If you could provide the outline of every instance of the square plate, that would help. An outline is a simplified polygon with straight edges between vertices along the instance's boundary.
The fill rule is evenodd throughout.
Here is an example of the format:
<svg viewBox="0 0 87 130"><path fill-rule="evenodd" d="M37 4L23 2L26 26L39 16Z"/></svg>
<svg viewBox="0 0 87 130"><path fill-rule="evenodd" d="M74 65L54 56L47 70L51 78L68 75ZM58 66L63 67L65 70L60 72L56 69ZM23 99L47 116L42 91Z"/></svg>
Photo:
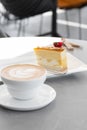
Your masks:
<svg viewBox="0 0 87 130"><path fill-rule="evenodd" d="M60 73L62 74L58 73L54 74L56 73L52 71L53 72L48 72L47 74L47 78L58 76L63 76L74 73L78 72L87 71L87 65L83 62L71 54L67 52L67 63L68 61L67 65L68 63L68 68L66 73ZM35 52L28 52L30 53L26 53L20 56L7 60L0 60L0 69L1 69L6 66L12 64L20 63L24 63L37 64L36 57L34 53Z"/></svg>
<svg viewBox="0 0 87 130"><path fill-rule="evenodd" d="M52 72L48 71L47 76L48 78L58 76L56 77L61 76L63 76L75 73L85 71L87 71L87 64L86 64L71 54L67 52L67 65L68 63L67 67L68 65L67 69L68 68L66 72L60 73L61 72L56 72L50 71ZM30 63L37 64L36 59L34 54L32 53L30 57L32 58L29 58L30 62Z"/></svg>

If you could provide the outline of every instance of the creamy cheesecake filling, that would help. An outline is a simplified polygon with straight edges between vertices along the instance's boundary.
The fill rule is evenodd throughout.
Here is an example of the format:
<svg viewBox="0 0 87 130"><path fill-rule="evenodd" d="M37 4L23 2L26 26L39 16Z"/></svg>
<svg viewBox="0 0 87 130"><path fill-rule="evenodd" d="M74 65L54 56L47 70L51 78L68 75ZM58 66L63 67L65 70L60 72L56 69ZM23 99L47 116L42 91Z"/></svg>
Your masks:
<svg viewBox="0 0 87 130"><path fill-rule="evenodd" d="M47 46L47 49L42 47L43 48L35 48L35 52L37 59L38 64L43 66L47 69L57 70L60 71L58 70L62 71L66 69L67 69L67 59L66 50L63 48L58 49L60 48L56 49L57 48L49 48L51 47L48 48Z"/></svg>

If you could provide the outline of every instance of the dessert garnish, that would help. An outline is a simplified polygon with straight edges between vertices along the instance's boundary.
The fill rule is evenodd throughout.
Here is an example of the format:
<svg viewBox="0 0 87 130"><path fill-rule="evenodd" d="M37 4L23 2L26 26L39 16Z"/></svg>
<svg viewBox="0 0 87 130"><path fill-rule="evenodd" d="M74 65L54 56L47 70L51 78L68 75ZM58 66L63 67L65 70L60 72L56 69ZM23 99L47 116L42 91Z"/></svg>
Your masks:
<svg viewBox="0 0 87 130"><path fill-rule="evenodd" d="M54 47L62 47L63 43L62 41L60 42L55 42L53 43Z"/></svg>
<svg viewBox="0 0 87 130"><path fill-rule="evenodd" d="M63 41L65 47L69 50L73 50L75 48L64 38L60 39Z"/></svg>
<svg viewBox="0 0 87 130"><path fill-rule="evenodd" d="M60 39L62 40L64 44L67 48L68 49L73 50L75 48L80 48L80 45L79 45L75 43L73 43L69 41L64 38Z"/></svg>
<svg viewBox="0 0 87 130"><path fill-rule="evenodd" d="M69 41L64 38L61 38L61 41L57 42L55 42L54 41L53 46L57 48L65 47L69 50L74 50L74 48L80 48L80 45L79 45L75 43L73 43Z"/></svg>

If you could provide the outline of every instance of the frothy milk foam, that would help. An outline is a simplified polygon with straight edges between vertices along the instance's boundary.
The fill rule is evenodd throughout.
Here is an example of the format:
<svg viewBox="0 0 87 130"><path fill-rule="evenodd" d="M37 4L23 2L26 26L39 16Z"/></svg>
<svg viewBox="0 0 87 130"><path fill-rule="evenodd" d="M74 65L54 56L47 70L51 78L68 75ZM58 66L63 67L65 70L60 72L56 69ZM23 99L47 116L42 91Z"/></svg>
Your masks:
<svg viewBox="0 0 87 130"><path fill-rule="evenodd" d="M16 65L12 65L5 68L1 71L2 78L3 77L7 79L14 80L20 80L18 81L24 80L28 80L37 78L43 75L44 75L45 71L45 69L43 67L39 66L32 65L28 64L18 64Z"/></svg>

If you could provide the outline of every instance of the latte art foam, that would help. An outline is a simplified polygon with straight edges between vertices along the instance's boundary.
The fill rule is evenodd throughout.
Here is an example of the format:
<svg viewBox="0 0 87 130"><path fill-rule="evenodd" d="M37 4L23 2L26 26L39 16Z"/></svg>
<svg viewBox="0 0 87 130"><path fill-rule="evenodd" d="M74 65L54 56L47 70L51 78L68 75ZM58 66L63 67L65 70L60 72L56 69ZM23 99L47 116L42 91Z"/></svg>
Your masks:
<svg viewBox="0 0 87 130"><path fill-rule="evenodd" d="M33 69L29 68L31 69L28 69L24 68L26 69L22 68L23 69L20 68L18 69L13 69L8 72L8 73L12 78L12 76L16 78L25 78L32 77L35 71L37 71L37 69L35 68Z"/></svg>
<svg viewBox="0 0 87 130"><path fill-rule="evenodd" d="M27 80L37 78L43 75L44 75L45 71L45 69L39 66L32 65L28 64L21 64L19 65L15 65L9 66L2 70L1 75L6 78L8 79L15 80Z"/></svg>

